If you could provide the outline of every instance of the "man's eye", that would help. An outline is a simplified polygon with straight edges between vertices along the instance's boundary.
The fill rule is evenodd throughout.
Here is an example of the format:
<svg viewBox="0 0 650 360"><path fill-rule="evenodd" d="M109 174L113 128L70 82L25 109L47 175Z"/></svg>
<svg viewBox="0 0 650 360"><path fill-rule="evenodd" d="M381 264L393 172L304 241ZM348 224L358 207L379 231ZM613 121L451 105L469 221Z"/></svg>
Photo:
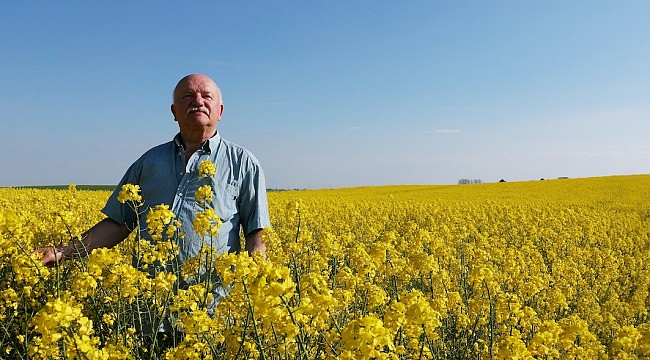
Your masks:
<svg viewBox="0 0 650 360"><path fill-rule="evenodd" d="M212 98L212 96L210 95L205 95L204 98L207 99L211 100Z"/></svg>

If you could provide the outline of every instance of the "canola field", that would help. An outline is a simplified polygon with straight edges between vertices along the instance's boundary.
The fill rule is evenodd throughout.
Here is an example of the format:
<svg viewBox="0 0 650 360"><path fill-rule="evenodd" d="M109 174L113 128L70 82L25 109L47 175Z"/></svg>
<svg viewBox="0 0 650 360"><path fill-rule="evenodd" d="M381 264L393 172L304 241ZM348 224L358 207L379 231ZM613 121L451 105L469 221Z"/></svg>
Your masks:
<svg viewBox="0 0 650 360"><path fill-rule="evenodd" d="M216 253L209 247L176 272L161 271L159 265L173 259L178 228L170 211L158 206L147 221L156 241L140 240L138 232L114 249L96 250L89 256L50 268L43 267L32 250L43 246L65 243L103 218L100 211L110 192L78 190L72 185L66 190L0 189L0 359L40 359L410 359L633 359L650 357L650 174L527 182L442 186L392 186L326 190L269 192L272 228L265 231L268 257ZM143 322L159 324L172 322L172 345L163 349L163 341L141 331ZM232 289L213 311L209 306L215 281ZM219 224L204 216L194 226L202 226L208 238ZM123 201L135 201L136 192L124 192Z"/></svg>

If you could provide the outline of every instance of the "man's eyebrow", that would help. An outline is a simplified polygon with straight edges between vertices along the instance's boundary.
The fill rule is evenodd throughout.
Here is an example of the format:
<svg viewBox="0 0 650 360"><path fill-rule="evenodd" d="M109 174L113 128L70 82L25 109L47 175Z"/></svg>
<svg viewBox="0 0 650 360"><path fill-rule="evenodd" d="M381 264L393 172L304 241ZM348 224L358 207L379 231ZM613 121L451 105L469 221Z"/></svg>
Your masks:
<svg viewBox="0 0 650 360"><path fill-rule="evenodd" d="M193 90L189 89L191 90L186 90L182 92L178 93L177 93L175 97L182 97L188 95L193 95L199 93L202 95L207 95L216 96L216 95L218 92L211 90L207 90L203 91L199 90Z"/></svg>
<svg viewBox="0 0 650 360"><path fill-rule="evenodd" d="M184 91L178 94L180 96L184 96L190 94L194 94L197 92L192 90L191 90L188 90Z"/></svg>

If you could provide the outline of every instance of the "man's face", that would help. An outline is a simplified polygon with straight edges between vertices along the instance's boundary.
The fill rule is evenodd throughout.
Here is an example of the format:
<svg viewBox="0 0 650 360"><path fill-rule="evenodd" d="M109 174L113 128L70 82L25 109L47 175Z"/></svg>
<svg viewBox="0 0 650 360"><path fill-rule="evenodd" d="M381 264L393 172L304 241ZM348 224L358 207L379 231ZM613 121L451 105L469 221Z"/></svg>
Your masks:
<svg viewBox="0 0 650 360"><path fill-rule="evenodd" d="M174 92L174 101L171 107L171 110L179 124L181 131L197 131L201 129L214 132L223 112L223 108L220 91L212 79L203 75L189 75L181 80L178 84Z"/></svg>

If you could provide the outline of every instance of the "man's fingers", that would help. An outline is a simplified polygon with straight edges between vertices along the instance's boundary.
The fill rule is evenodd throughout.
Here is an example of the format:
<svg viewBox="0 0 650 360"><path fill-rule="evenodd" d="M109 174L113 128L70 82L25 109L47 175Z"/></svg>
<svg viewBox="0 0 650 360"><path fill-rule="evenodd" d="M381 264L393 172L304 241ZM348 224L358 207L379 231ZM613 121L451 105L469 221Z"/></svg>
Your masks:
<svg viewBox="0 0 650 360"><path fill-rule="evenodd" d="M42 254L41 262L48 267L52 267L56 265L58 261L62 258L63 254L62 249L58 249L53 247L47 247L45 248L40 248L35 250L33 253Z"/></svg>

